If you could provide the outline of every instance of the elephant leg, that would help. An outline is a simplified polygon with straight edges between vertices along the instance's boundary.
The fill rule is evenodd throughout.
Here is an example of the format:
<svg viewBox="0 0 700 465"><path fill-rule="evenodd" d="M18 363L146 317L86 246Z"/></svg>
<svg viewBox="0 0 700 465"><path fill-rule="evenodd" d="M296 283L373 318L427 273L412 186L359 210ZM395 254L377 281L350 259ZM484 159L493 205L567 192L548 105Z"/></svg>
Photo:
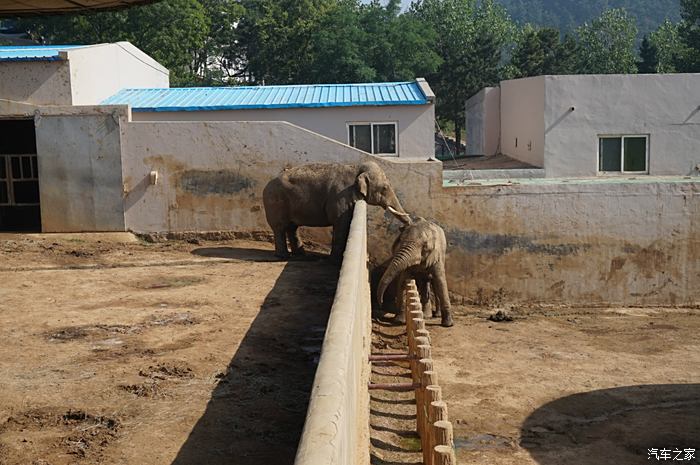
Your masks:
<svg viewBox="0 0 700 465"><path fill-rule="evenodd" d="M428 288L429 298L430 303L432 310L432 317L436 317L440 316L440 308L437 303L437 300L432 282L431 283Z"/></svg>
<svg viewBox="0 0 700 465"><path fill-rule="evenodd" d="M432 315L431 302L430 303L429 279L425 278L415 280L417 285L423 312L424 318L429 318L434 315Z"/></svg>
<svg viewBox="0 0 700 465"><path fill-rule="evenodd" d="M437 302L436 302L441 314L441 325L447 327L453 326L454 323L451 312L451 307L446 280L446 275L443 263L438 263L435 267L433 275L432 283Z"/></svg>
<svg viewBox="0 0 700 465"><path fill-rule="evenodd" d="M404 286L407 276L405 272L401 272L396 279L396 300L395 298L393 313L395 313L395 316L392 321L397 324L405 324L406 320L404 300L405 296L404 290Z"/></svg>
<svg viewBox="0 0 700 465"><path fill-rule="evenodd" d="M298 226L294 224L290 224L286 230L286 236L291 248L291 254L294 256L301 256L305 255L303 244L299 237L298 232Z"/></svg>
<svg viewBox="0 0 700 465"><path fill-rule="evenodd" d="M337 218L333 226L333 234L331 254L331 260L337 263L341 263L345 249L348 237L352 215L352 211L348 211Z"/></svg>
<svg viewBox="0 0 700 465"><path fill-rule="evenodd" d="M286 230L283 228L274 227L273 231L275 243L275 256L284 260L289 259L289 252L287 248L286 235Z"/></svg>

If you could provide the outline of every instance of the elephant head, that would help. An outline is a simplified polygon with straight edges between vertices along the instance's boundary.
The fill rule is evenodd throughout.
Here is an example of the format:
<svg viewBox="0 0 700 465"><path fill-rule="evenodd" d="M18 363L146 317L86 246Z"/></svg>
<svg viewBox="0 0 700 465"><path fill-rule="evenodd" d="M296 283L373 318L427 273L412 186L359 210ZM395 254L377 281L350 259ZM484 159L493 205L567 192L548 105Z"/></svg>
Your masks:
<svg viewBox="0 0 700 465"><path fill-rule="evenodd" d="M355 184L357 190L361 198L365 200L368 204L380 206L391 213L404 223L407 224L411 222L410 217L404 210L399 201L389 181L384 172L376 162L368 161L359 166L359 170Z"/></svg>

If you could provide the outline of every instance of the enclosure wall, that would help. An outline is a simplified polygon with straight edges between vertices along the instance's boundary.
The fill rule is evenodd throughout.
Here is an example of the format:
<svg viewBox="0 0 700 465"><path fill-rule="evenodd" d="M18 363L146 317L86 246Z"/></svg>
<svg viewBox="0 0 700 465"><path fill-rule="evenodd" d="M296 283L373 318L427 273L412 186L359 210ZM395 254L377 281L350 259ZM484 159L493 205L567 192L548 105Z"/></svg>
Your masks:
<svg viewBox="0 0 700 465"><path fill-rule="evenodd" d="M371 310L367 255L367 225L366 204L360 200L355 206L349 235L333 304L315 377L304 428L295 460L295 465L361 465L369 463L369 394L367 388L369 377L369 358L371 342Z"/></svg>

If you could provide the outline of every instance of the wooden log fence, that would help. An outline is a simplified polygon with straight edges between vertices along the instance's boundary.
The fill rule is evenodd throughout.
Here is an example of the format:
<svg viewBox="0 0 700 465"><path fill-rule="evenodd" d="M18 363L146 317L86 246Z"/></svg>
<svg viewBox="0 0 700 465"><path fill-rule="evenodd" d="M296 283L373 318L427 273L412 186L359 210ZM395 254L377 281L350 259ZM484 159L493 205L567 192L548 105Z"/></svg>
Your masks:
<svg viewBox="0 0 700 465"><path fill-rule="evenodd" d="M416 402L416 429L420 437L424 465L456 465L452 424L448 418L446 403L442 399L442 391L438 383L438 378L433 364L430 334L426 328L418 291L414 280L409 280L404 284L401 301L406 319L407 353L379 354L371 354L368 361L409 361L411 373L411 383L393 383L369 384L369 390L378 389L397 391L414 391Z"/></svg>

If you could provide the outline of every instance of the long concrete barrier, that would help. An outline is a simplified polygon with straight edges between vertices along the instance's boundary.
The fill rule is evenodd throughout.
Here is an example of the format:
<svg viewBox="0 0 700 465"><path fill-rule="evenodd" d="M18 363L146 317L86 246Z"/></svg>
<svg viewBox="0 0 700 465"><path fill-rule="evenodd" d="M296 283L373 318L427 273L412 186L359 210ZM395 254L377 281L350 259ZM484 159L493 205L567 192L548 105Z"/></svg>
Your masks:
<svg viewBox="0 0 700 465"><path fill-rule="evenodd" d="M326 331L320 359L315 377L303 432L295 459L295 465L364 465L369 463L369 394L367 388L369 377L369 355L371 348L371 308L367 256L367 223L366 203L360 200L355 206L352 222L334 299Z"/></svg>

